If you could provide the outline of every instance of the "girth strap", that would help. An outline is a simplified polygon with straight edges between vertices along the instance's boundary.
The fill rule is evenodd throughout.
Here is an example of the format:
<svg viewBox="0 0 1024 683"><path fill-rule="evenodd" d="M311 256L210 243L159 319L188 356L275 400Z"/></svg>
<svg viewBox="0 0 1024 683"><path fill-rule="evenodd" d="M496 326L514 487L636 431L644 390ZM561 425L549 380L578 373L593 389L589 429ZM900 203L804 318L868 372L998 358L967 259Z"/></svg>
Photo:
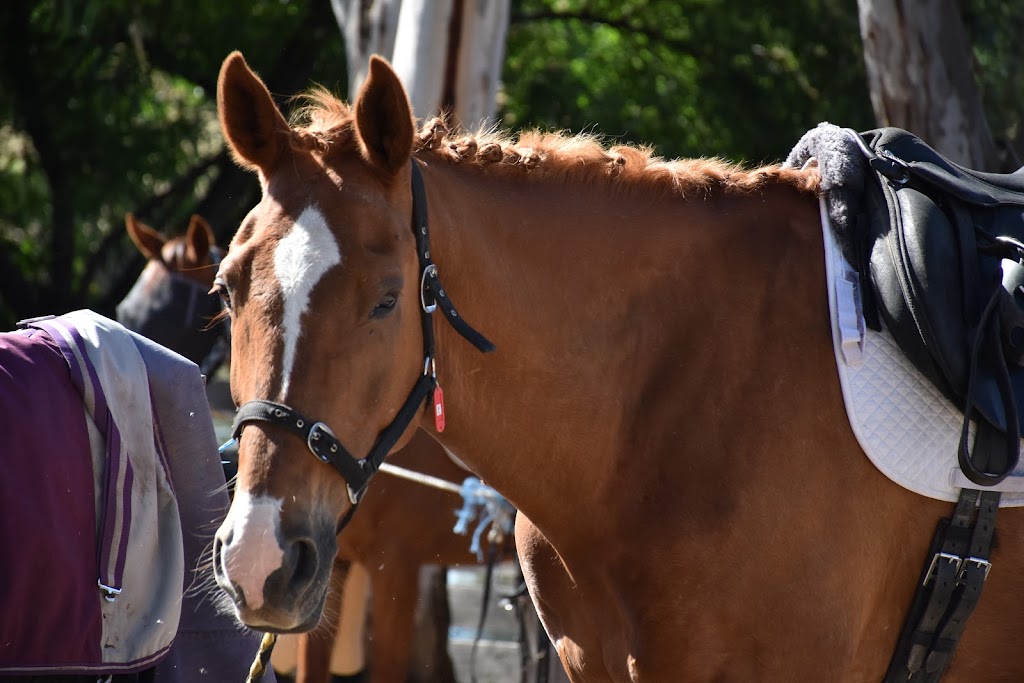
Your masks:
<svg viewBox="0 0 1024 683"><path fill-rule="evenodd" d="M945 532L945 538L940 552L932 555L925 577L919 588L928 588L931 584L931 593L917 627L912 636L912 644L907 666L911 676L915 675L924 665L940 622L949 607L962 563L962 558L968 546L970 525L978 497L978 490L963 489Z"/></svg>
<svg viewBox="0 0 1024 683"><path fill-rule="evenodd" d="M985 491L981 493L977 519L972 537L968 556L963 559L957 582L962 589L945 624L942 628L925 663L925 671L937 681L948 667L959 638L980 597L981 590L992 566L988 560L995 528L995 519L1000 497L1000 492Z"/></svg>
<svg viewBox="0 0 1024 683"><path fill-rule="evenodd" d="M998 492L962 489L952 517L941 521L934 537L927 562L883 683L935 683L940 680L950 662L967 620L976 606L991 565L989 559L1000 496ZM977 515L972 526L976 508Z"/></svg>

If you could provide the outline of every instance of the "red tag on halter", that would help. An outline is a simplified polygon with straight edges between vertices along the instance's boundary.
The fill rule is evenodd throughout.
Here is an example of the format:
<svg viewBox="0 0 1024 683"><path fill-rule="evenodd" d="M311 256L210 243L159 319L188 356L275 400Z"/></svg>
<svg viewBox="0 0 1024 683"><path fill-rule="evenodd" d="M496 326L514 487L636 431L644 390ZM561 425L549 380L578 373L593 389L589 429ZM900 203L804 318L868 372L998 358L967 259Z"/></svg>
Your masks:
<svg viewBox="0 0 1024 683"><path fill-rule="evenodd" d="M433 389L433 401L434 407L435 427L437 432L443 432L445 425L444 403L443 392L439 384Z"/></svg>

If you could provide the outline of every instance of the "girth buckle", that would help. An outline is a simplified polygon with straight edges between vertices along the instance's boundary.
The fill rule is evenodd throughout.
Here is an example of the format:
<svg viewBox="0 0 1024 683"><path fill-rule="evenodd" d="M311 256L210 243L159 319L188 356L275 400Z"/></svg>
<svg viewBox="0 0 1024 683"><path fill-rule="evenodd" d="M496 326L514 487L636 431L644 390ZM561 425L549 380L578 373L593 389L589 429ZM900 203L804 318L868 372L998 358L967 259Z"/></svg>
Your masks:
<svg viewBox="0 0 1024 683"><path fill-rule="evenodd" d="M986 581L992 566L991 562L984 559L972 556L963 560L961 567L957 575L957 583L962 585L965 581L965 575L968 569L969 564L977 566L979 568L983 569L984 573L982 577L982 581Z"/></svg>
<svg viewBox="0 0 1024 683"><path fill-rule="evenodd" d="M921 584L926 586L936 576L938 564L940 560L948 562L957 566L952 574L958 577L963 566L964 560L959 556L952 554L943 552L939 552L934 555L930 564L924 580Z"/></svg>

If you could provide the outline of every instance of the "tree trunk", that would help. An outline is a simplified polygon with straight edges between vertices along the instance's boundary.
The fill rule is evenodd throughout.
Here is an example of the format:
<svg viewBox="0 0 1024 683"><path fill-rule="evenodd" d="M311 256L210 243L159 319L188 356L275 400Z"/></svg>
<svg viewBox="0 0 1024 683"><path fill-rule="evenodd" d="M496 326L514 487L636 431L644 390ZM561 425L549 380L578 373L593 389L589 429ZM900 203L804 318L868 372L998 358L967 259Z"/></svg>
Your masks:
<svg viewBox="0 0 1024 683"><path fill-rule="evenodd" d="M366 77L369 57L375 53L390 60L393 52L402 0L331 0L331 4L337 22L344 38L347 61L348 87L348 101L354 101L358 89Z"/></svg>
<svg viewBox="0 0 1024 683"><path fill-rule="evenodd" d="M510 0L332 0L335 16L345 38L349 81L349 100L353 99L366 74L367 62L371 54L379 54L389 60L406 87L415 116L425 119L446 110L454 121L468 127L491 124L495 113L497 89L500 79L509 14Z"/></svg>
<svg viewBox="0 0 1024 683"><path fill-rule="evenodd" d="M353 101L365 76L370 55L378 54L388 59L406 88L415 117L426 118L445 112L453 122L470 128L489 125L494 117L510 8L508 0L332 0L332 7L346 43L349 100ZM421 571L420 598L416 618L410 680L454 681L453 667L447 651L448 630L450 622L445 567L424 567Z"/></svg>
<svg viewBox="0 0 1024 683"><path fill-rule="evenodd" d="M877 123L881 126L895 126L911 131L952 161L974 169L990 171L1005 170L986 119L980 93L973 74L974 58L957 3L953 0L858 0L864 55L872 103Z"/></svg>

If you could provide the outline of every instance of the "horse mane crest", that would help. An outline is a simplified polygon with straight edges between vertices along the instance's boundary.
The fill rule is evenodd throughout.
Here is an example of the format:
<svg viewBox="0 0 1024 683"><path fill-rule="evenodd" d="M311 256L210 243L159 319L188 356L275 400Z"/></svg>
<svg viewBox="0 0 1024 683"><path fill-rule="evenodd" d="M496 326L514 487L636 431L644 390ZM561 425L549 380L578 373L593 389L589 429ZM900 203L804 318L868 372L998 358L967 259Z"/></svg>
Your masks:
<svg viewBox="0 0 1024 683"><path fill-rule="evenodd" d="M654 191L662 195L707 194L716 189L739 192L755 191L772 182L789 184L801 191L816 192L819 188L819 174L813 169L806 171L773 164L750 169L718 158L702 158L667 160L655 155L650 147L629 145L606 146L599 135L525 130L514 139L507 131L481 130L474 133L453 130L444 117L434 117L423 121L414 141L414 152L433 156L453 164L472 165L495 173L526 174L532 177L559 178L566 182L592 183L599 182L632 189ZM352 108L325 89L318 87L299 97L305 104L296 110L292 120L296 143L299 147L327 156L339 151L355 149L354 115Z"/></svg>

